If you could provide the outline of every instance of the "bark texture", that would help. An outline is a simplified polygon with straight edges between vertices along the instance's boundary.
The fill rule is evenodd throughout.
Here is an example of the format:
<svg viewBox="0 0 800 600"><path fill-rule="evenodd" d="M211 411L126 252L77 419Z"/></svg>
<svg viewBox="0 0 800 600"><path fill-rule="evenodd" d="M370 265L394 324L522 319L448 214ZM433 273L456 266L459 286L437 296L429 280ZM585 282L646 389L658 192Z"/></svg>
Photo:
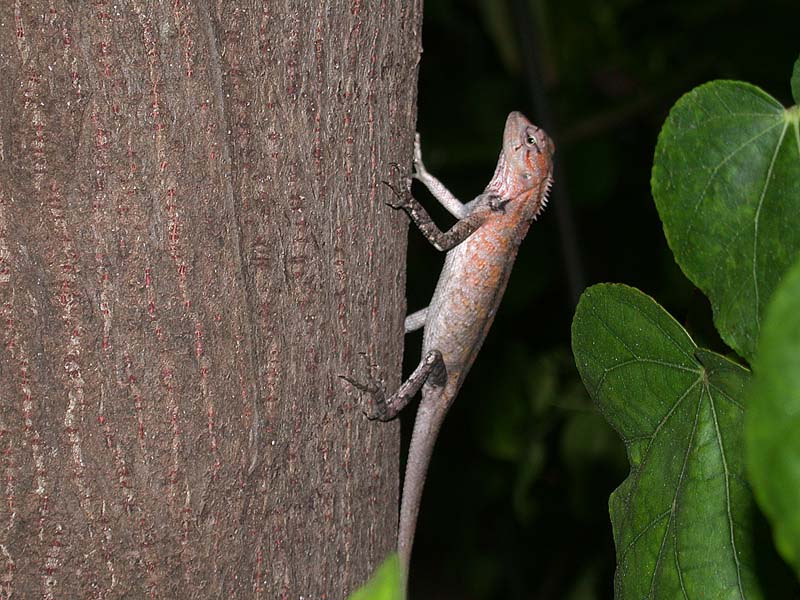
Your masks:
<svg viewBox="0 0 800 600"><path fill-rule="evenodd" d="M398 428L365 420L358 397L337 377L365 368L362 351L392 386L399 376L404 304L405 219L384 205L391 162L410 164L422 0L385 2L200 0L120 1L10 0L0 3L0 411L0 598L345 598L394 546L397 507Z"/></svg>

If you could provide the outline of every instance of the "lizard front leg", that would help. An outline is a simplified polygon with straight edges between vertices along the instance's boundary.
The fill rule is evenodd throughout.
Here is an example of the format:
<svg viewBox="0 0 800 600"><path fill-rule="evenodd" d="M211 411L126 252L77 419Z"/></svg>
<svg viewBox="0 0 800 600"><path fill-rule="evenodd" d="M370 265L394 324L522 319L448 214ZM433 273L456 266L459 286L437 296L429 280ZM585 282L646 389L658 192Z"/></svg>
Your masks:
<svg viewBox="0 0 800 600"><path fill-rule="evenodd" d="M418 132L415 137L414 152L414 174L411 176L422 183L445 209L458 219L464 218L469 213L468 208L455 197L445 186L439 179L429 173L424 164L422 158L420 136Z"/></svg>
<svg viewBox="0 0 800 600"><path fill-rule="evenodd" d="M437 250L448 251L462 242L481 226L486 220L491 210L495 210L494 203L482 205L463 217L447 232L442 232L435 224L427 211L413 196L409 190L400 191L394 186L385 182L396 195L399 202L389 205L394 208L404 210L414 222L422 233Z"/></svg>
<svg viewBox="0 0 800 600"><path fill-rule="evenodd" d="M417 330L423 327L426 323L429 310L430 308L426 307L406 316L404 324L405 333L409 333Z"/></svg>

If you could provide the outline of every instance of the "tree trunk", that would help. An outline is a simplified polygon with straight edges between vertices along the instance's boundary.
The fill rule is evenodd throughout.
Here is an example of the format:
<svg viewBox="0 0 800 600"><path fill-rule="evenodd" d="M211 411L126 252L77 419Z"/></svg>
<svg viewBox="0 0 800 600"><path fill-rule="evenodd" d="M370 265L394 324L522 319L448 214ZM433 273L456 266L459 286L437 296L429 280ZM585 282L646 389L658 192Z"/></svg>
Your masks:
<svg viewBox="0 0 800 600"><path fill-rule="evenodd" d="M119 1L9 0L0 5L0 470L0 598L345 598L394 547L398 493L398 426L367 421L361 401L337 375L363 372L370 361L390 387L397 382L401 360L406 220L384 205L392 162L410 163L422 0L381 2L123 0Z"/></svg>

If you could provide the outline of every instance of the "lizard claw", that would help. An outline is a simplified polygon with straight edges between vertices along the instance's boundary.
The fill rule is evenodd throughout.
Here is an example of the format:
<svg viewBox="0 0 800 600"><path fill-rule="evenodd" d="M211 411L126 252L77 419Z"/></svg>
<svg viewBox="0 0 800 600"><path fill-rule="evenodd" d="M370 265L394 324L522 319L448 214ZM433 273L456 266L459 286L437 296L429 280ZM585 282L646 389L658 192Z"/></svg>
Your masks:
<svg viewBox="0 0 800 600"><path fill-rule="evenodd" d="M393 168L397 173L402 175L404 173L404 169L401 167L399 163L394 161L392 161L388 162L389 166Z"/></svg>
<svg viewBox="0 0 800 600"><path fill-rule="evenodd" d="M411 204L407 198L410 194L411 182L414 175L408 175L403 167L396 162L388 162L395 172L393 179L395 183L384 180L381 182L389 188L397 199L395 202L386 202L387 205L394 209L401 209L408 210Z"/></svg>
<svg viewBox="0 0 800 600"><path fill-rule="evenodd" d="M407 188L410 188L411 182L414 177L413 173L409 175L406 171L399 163L393 161L388 163L394 170L396 174L394 178L400 180L405 183Z"/></svg>
<svg viewBox="0 0 800 600"><path fill-rule="evenodd" d="M373 394L380 391L380 387L375 382L371 380L367 383L362 383L347 376L343 375L338 375L339 378L344 380L357 389L361 391Z"/></svg>
<svg viewBox="0 0 800 600"><path fill-rule="evenodd" d="M410 208L411 204L407 197L411 194L407 187L405 193L401 192L395 185L387 181L382 181L383 184L390 188L397 200L394 202L385 202L388 206L396 210L407 210Z"/></svg>
<svg viewBox="0 0 800 600"><path fill-rule="evenodd" d="M383 421L388 420L389 414L385 399L385 391L381 383L377 382L369 373L367 383L362 383L344 375L337 376L346 381L355 388L371 396L374 404L371 410L362 409L363 414L370 420L379 420Z"/></svg>
<svg viewBox="0 0 800 600"><path fill-rule="evenodd" d="M393 161L388 163L394 170L396 174L395 178L405 182L406 183L406 187L410 188L412 179L414 178L414 174L408 174L407 171L398 163Z"/></svg>

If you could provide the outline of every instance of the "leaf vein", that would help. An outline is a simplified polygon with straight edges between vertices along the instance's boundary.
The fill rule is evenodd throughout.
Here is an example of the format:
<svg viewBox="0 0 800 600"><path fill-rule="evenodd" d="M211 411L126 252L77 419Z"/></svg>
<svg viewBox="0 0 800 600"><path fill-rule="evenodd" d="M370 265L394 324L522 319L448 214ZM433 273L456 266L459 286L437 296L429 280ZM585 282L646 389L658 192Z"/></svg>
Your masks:
<svg viewBox="0 0 800 600"><path fill-rule="evenodd" d="M754 217L754 226L752 268L753 285L755 298L754 301L756 327L756 331L760 331L760 303L757 268L759 222L760 214L773 171L775 163L788 127L788 121L784 121L784 125L774 151L765 179L763 187L756 209Z"/></svg>
<svg viewBox="0 0 800 600"><path fill-rule="evenodd" d="M650 441L644 451L644 455L640 463L635 469L635 473L632 473L634 480L631 487L637 488L641 473L646 470L652 447L652 442L661 428L668 420L682 402L699 383L699 380L693 383L676 401L670 410L657 425L650 436L641 436ZM624 557L642 535L653 526L655 521L651 521L639 532L634 537L621 554L620 561ZM659 515L655 516L655 520L659 520L664 515L673 511L675 503L673 499L673 506ZM626 497L624 504L627 514L630 504L632 494Z"/></svg>
<svg viewBox="0 0 800 600"><path fill-rule="evenodd" d="M708 388L705 389L708 395L712 418L719 447L720 455L722 461L725 486L726 511L729 523L729 529L731 545L731 550L736 568L737 581L740 597L745 598L742 579L741 566L736 548L736 544L734 530L734 523L731 504L730 486L729 471L719 422L714 399Z"/></svg>
<svg viewBox="0 0 800 600"><path fill-rule="evenodd" d="M715 391L726 400L733 405L739 410L743 412L744 408L743 404L727 393L724 389L709 381L708 386Z"/></svg>
<svg viewBox="0 0 800 600"><path fill-rule="evenodd" d="M702 392L698 399L697 407L691 433L687 444L683 462L676 486L672 504L670 521L672 522L677 511L677 506L679 502L679 497L683 487L687 466L696 437L697 430L702 404ZM659 551L651 582L650 596L652 596L655 583L655 574L662 559L667 533L665 531L665 538ZM676 520L675 525L674 537L677 545L678 525ZM680 563L678 567L680 570Z"/></svg>
<svg viewBox="0 0 800 600"><path fill-rule="evenodd" d="M745 141L735 148L716 165L712 169L692 209L692 217L688 219L689 225L683 237L688 238L691 232L693 225L698 221L694 217L702 202L708 188L720 169L732 158L751 143L770 132L774 128L780 124L780 121L775 121L766 128Z"/></svg>

